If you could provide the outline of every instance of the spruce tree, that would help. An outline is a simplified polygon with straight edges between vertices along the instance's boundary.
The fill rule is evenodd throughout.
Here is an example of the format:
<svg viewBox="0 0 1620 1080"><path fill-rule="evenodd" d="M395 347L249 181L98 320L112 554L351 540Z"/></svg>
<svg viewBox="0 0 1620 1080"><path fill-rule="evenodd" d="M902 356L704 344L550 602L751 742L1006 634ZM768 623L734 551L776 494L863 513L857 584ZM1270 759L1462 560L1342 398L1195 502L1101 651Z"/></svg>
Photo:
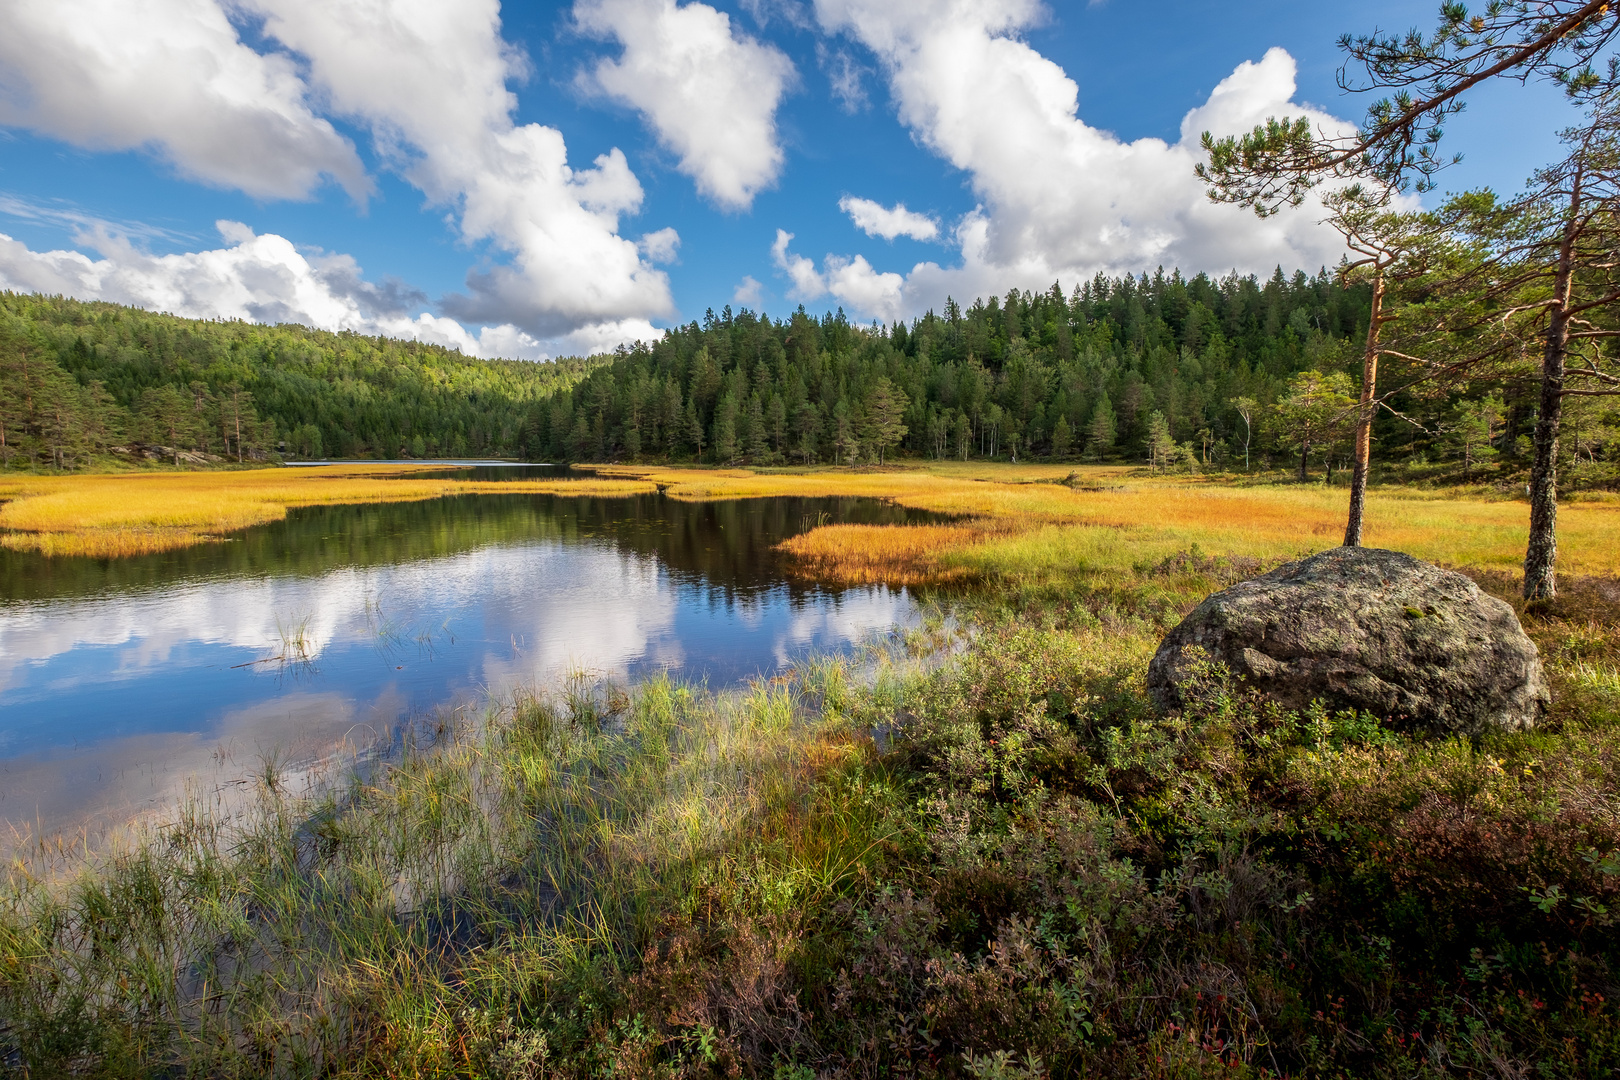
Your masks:
<svg viewBox="0 0 1620 1080"><path fill-rule="evenodd" d="M1100 461L1112 454L1117 436L1117 423L1112 406L1105 392L1095 406L1088 426L1084 455L1088 461Z"/></svg>
<svg viewBox="0 0 1620 1080"><path fill-rule="evenodd" d="M737 408L735 399L729 390L721 398L716 407L713 424L712 445L716 461L722 463L729 462L737 456Z"/></svg>
<svg viewBox="0 0 1620 1080"><path fill-rule="evenodd" d="M1066 416L1060 416L1052 431L1051 440L1052 453L1054 457L1062 458L1067 456L1071 446L1072 438L1072 432Z"/></svg>

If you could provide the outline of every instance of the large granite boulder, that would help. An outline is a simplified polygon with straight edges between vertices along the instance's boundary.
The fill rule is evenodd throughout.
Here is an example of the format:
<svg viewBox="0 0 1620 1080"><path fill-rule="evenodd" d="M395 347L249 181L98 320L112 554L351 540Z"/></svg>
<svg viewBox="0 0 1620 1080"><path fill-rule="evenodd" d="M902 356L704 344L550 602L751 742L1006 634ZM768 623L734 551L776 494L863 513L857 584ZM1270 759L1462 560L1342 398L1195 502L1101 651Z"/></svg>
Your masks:
<svg viewBox="0 0 1620 1080"><path fill-rule="evenodd" d="M1268 697L1293 710L1320 698L1332 709L1360 709L1410 728L1473 734L1492 728L1515 730L1534 727L1551 701L1539 656L1509 604L1486 594L1466 577L1393 551L1342 547L1282 567L1206 598L1162 643L1149 667L1148 686L1155 703L1167 712L1183 707L1196 646Z"/></svg>

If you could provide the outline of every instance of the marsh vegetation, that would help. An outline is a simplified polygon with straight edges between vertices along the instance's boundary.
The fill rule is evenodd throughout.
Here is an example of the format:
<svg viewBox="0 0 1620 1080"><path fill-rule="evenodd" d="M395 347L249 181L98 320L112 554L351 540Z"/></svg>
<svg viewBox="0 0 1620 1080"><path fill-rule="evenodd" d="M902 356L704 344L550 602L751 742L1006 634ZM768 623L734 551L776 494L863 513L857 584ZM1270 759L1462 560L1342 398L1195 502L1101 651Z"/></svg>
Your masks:
<svg viewBox="0 0 1620 1080"><path fill-rule="evenodd" d="M953 511L955 522L835 523L808 512L789 547L810 574L945 582L933 615L882 643L721 693L659 677L629 686L575 678L422 720L390 767L307 791L264 769L249 802L224 815L203 802L91 864L41 849L11 866L0 923L0 1001L10 1062L34 1074L581 1076L1291 1076L1607 1075L1620 1063L1613 914L1620 891L1620 820L1612 804L1620 761L1620 615L1608 503L1576 504L1566 519L1566 563L1587 571L1525 618L1554 678L1555 711L1540 731L1470 740L1417 735L1365 716L1280 712L1211 669L1193 707L1166 718L1147 703L1142 674L1161 633L1207 592L1326 542L1316 533L1342 526L1342 495L1332 490L1222 486L1040 471L779 474L626 470L674 500L881 490L906 506ZM1374 489L1370 536L1466 566L1487 589L1512 599L1524 532L1522 504Z"/></svg>

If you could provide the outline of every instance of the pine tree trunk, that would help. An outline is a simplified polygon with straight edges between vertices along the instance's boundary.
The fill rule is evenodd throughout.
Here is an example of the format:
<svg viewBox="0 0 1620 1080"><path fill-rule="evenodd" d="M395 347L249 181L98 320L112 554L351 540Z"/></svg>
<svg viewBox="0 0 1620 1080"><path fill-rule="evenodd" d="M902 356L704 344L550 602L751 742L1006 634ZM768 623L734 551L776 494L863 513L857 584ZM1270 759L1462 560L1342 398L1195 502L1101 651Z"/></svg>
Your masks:
<svg viewBox="0 0 1620 1080"><path fill-rule="evenodd" d="M1343 544L1347 547L1360 547L1362 543L1367 481L1370 464L1371 429L1376 409L1375 405L1381 311L1384 294L1384 281L1380 267L1374 276L1370 319L1364 356L1364 368L1354 447L1354 462L1347 525Z"/></svg>
<svg viewBox="0 0 1620 1080"><path fill-rule="evenodd" d="M1544 359L1540 411L1534 435L1534 456L1530 486L1531 518L1525 566L1524 596L1528 600L1553 598L1556 594L1555 568L1557 553L1557 482L1556 471L1562 404L1562 385L1564 373L1564 353L1562 347L1554 352L1549 340L1548 356Z"/></svg>
<svg viewBox="0 0 1620 1080"><path fill-rule="evenodd" d="M1556 305L1552 308L1545 340L1538 418L1534 433L1534 454L1530 485L1531 520L1524 570L1524 597L1528 600L1552 599L1556 596L1557 518L1557 462L1569 328L1568 309L1572 291L1575 231L1582 190L1578 182L1574 189L1555 279Z"/></svg>
<svg viewBox="0 0 1620 1080"><path fill-rule="evenodd" d="M1302 483L1308 481L1308 455L1310 447L1310 443L1308 439L1302 442L1302 446L1299 473L1299 479Z"/></svg>

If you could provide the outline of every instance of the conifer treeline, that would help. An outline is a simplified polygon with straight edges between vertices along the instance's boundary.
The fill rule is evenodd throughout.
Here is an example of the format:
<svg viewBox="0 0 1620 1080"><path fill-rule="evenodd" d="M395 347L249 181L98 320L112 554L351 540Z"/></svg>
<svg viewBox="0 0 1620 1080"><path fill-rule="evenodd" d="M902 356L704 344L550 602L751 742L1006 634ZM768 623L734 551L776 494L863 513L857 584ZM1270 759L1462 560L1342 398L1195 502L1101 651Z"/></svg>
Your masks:
<svg viewBox="0 0 1620 1080"><path fill-rule="evenodd" d="M1313 469L1348 464L1356 414L1351 372L1358 372L1370 309L1370 287L1346 286L1325 271L1288 277L1279 269L1269 278L1167 274L1095 278L1065 295L1058 285L1042 293L1012 291L962 309L953 301L907 326L860 328L839 313L817 319L801 310L782 322L729 309L667 332L660 341L630 348L533 412L524 449L531 459L597 461L630 458L749 463L873 463L894 452L925 457L1123 461L1170 469L1288 467L1305 479ZM1482 479L1482 465L1524 466L1537 410L1533 382L1479 383L1427 381L1394 396L1375 422L1375 457L1419 466L1438 479ZM1583 398L1568 403L1560 467L1572 486L1614 485L1620 478L1620 421L1615 400Z"/></svg>
<svg viewBox="0 0 1620 1080"><path fill-rule="evenodd" d="M527 446L530 456L580 460L649 457L727 462L874 462L893 450L928 457L1078 456L1098 460L1153 460L1155 434L1183 456L1189 443L1200 458L1240 456L1245 426L1233 402L1246 398L1266 405L1284 396L1295 373L1344 365L1366 325L1369 298L1365 288L1343 289L1327 275L1285 277L1280 270L1268 280L1232 275L1220 280L1163 273L1115 279L1100 276L1065 295L1057 284L1042 294L1014 291L961 308L953 301L909 325L867 329L851 325L841 313L817 319L800 310L782 323L729 308L628 350L534 413Z"/></svg>
<svg viewBox="0 0 1620 1080"><path fill-rule="evenodd" d="M840 313L815 318L801 310L784 320L728 309L607 357L546 363L476 360L437 346L291 326L190 320L107 304L0 292L0 459L72 467L109 448L136 443L243 458L518 456L533 460L865 464L892 456L1128 461L1163 468L1284 464L1303 473L1347 458L1352 408L1349 371L1357 364L1370 306L1366 286L1344 288L1331 275L1270 277L1150 275L1094 279L1071 291L1011 292L886 328L855 326ZM1449 462L1460 478L1497 459L1520 459L1536 412L1528 386L1425 391L1381 416L1375 446L1379 457ZM1614 481L1617 437L1613 402L1572 402L1563 465L1576 486Z"/></svg>
<svg viewBox="0 0 1620 1080"><path fill-rule="evenodd" d="M290 326L192 320L104 303L0 292L0 457L13 464L17 457L66 467L130 442L250 459L272 455L354 457L509 455L518 452L532 406L577 378L592 362L571 360L555 364L476 360L440 346Z"/></svg>

